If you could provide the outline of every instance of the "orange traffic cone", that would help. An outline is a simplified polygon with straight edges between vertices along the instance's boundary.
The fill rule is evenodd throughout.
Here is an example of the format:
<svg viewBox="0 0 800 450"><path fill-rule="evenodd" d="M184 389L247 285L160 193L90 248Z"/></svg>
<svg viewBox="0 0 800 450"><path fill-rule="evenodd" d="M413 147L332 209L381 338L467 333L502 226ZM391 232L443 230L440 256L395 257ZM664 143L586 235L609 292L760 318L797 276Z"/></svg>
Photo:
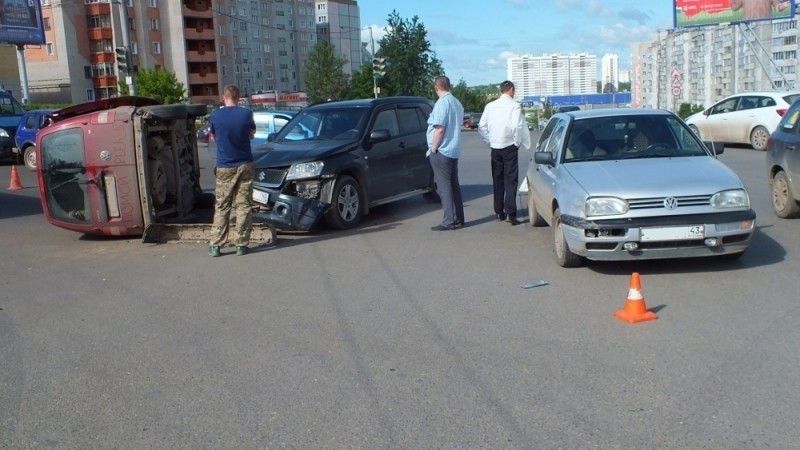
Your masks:
<svg viewBox="0 0 800 450"><path fill-rule="evenodd" d="M11 191L15 191L23 189L19 173L17 169L16 165L12 165L11 168L10 182L8 188Z"/></svg>
<svg viewBox="0 0 800 450"><path fill-rule="evenodd" d="M645 300L641 292L640 273L633 273L630 280L629 292L625 303L622 309L615 311L614 315L619 320L630 324L658 319L655 313L647 310Z"/></svg>

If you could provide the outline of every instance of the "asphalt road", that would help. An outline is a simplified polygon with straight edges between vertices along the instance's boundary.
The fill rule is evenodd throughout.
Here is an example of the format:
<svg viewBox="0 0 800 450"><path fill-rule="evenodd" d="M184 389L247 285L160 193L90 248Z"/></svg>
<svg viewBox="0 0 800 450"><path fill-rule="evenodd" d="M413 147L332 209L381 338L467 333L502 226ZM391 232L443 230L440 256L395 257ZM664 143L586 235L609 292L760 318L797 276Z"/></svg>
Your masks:
<svg viewBox="0 0 800 450"><path fill-rule="evenodd" d="M0 193L0 448L199 448L210 447L521 448L584 447L793 448L800 441L799 280L799 221L778 220L770 211L763 154L744 148L729 149L721 158L745 179L758 215L756 241L739 262L705 260L593 265L571 270L559 268L552 258L550 230L493 222L488 153L470 132L461 166L468 226L461 231L434 233L428 229L442 218L438 208L419 197L376 209L359 230L282 236L278 246L243 257L208 258L204 245L146 245L134 239L97 239L53 227L44 221L34 187L17 193ZM611 316L625 298L629 274L640 270L648 306L658 307L659 320L635 326L622 325ZM551 285L523 291L519 285L541 277ZM8 184L8 167L0 167L0 187ZM32 176L23 169L25 186L33 186Z"/></svg>

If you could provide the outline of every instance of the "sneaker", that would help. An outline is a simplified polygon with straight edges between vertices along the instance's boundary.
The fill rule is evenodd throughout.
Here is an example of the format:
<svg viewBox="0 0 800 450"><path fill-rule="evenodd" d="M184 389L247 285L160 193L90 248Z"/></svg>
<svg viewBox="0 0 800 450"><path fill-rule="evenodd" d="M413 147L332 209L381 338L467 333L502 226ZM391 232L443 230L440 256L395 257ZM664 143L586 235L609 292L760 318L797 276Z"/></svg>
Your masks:
<svg viewBox="0 0 800 450"><path fill-rule="evenodd" d="M220 247L221 246L213 245L209 247L209 252L208 250L209 255L213 257L217 257L221 256Z"/></svg>
<svg viewBox="0 0 800 450"><path fill-rule="evenodd" d="M238 256L242 256L247 254L248 252L248 247L245 245L239 245L238 247L237 245L236 255Z"/></svg>

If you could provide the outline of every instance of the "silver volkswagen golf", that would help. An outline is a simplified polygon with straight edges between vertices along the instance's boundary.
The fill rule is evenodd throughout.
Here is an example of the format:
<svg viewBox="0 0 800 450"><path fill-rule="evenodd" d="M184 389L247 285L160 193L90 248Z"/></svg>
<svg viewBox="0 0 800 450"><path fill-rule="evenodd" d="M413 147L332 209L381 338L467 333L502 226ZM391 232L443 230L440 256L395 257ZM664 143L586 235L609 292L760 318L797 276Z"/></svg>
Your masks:
<svg viewBox="0 0 800 450"><path fill-rule="evenodd" d="M529 215L532 226L551 225L553 235L554 251L558 264L564 267L578 266L585 260L626 260L718 256L737 258L745 251L754 233L755 218L745 186L735 173L715 157L724 150L722 146L703 143L682 120L670 112L659 110L615 109L565 113L553 116L542 133L527 172Z"/></svg>

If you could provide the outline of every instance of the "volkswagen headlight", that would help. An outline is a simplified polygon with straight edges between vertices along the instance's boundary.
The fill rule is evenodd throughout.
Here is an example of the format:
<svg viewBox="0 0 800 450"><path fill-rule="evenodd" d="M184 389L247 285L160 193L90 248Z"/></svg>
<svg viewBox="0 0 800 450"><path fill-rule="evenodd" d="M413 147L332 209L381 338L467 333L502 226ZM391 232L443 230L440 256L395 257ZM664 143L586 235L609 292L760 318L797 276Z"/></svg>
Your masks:
<svg viewBox="0 0 800 450"><path fill-rule="evenodd" d="M728 190L719 192L712 196L710 203L712 207L721 209L732 208L749 208L750 204L749 197L746 191L742 189L736 189L734 190Z"/></svg>
<svg viewBox="0 0 800 450"><path fill-rule="evenodd" d="M6 130L2 128L0 128L0 137L2 137L9 138L10 136Z"/></svg>
<svg viewBox="0 0 800 450"><path fill-rule="evenodd" d="M587 217L600 216L619 215L627 213L630 208L626 200L614 197L594 197L586 200L585 209Z"/></svg>
<svg viewBox="0 0 800 450"><path fill-rule="evenodd" d="M316 177L320 175L324 167L324 163L319 161L313 162L293 164L290 168L287 175L287 180L296 180Z"/></svg>

